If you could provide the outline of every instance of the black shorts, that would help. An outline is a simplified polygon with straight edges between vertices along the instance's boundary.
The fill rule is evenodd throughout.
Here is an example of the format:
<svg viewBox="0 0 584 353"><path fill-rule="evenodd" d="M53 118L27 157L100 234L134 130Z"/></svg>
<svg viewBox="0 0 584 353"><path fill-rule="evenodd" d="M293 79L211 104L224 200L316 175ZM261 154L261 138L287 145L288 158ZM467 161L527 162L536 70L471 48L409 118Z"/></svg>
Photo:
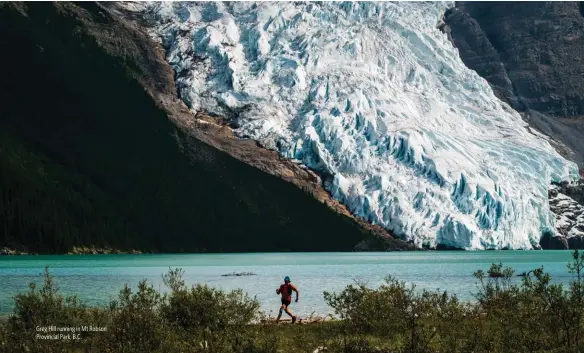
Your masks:
<svg viewBox="0 0 584 353"><path fill-rule="evenodd" d="M286 299L282 298L281 301L281 303L287 307L291 304L291 299Z"/></svg>

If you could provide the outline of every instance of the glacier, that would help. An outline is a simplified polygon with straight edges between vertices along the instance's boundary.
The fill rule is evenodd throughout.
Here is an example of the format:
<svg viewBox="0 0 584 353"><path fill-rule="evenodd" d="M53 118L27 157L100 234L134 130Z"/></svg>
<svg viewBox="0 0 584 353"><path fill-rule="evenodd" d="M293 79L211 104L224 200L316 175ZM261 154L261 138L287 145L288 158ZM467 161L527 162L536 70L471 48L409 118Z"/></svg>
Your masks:
<svg viewBox="0 0 584 353"><path fill-rule="evenodd" d="M148 2L125 4L126 9L136 13L149 22L151 34L165 47L168 62L175 71L178 94L194 112L203 111L229 118L238 136L257 140L263 145L316 171L322 176L328 191L354 214L390 230L396 235L421 246L443 245L471 250L488 249L533 249L544 232L555 234L555 216L550 210L548 195L549 183L577 180L578 166L561 157L551 146L545 136L530 130L519 114L495 97L487 82L465 66L454 47L437 27L445 10L454 4L442 2L357 3L347 2L260 2L193 3Z"/></svg>

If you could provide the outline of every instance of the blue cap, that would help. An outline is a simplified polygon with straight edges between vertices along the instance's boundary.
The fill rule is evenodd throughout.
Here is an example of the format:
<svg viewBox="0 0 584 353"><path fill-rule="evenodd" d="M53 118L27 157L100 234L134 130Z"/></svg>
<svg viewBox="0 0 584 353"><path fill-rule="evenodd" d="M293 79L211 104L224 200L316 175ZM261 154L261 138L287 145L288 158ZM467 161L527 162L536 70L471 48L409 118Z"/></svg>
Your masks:
<svg viewBox="0 0 584 353"><path fill-rule="evenodd" d="M286 281L290 282L291 281L289 276L286 276L284 279L284 281Z"/></svg>

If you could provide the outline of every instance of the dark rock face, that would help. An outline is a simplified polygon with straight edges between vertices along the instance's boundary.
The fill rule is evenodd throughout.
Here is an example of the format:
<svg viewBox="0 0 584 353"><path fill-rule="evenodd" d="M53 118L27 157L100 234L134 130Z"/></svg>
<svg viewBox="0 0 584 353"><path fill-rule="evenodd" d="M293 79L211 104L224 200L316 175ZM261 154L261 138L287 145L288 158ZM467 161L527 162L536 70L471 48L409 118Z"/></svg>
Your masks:
<svg viewBox="0 0 584 353"><path fill-rule="evenodd" d="M508 103L517 110L524 112L529 123L566 146L573 152L564 154L584 167L584 20L581 3L575 2L457 2L456 7L447 11L444 17L446 25L442 29L448 33L454 45L458 48L463 62L489 82L497 96Z"/></svg>
<svg viewBox="0 0 584 353"><path fill-rule="evenodd" d="M541 248L545 249L554 250L564 250L569 248L568 241L564 238L556 236L552 236L551 234L547 233L545 234L544 234L540 240L540 244Z"/></svg>
<svg viewBox="0 0 584 353"><path fill-rule="evenodd" d="M557 184L557 190L561 193L571 198L579 204L584 206L584 179L580 179L577 183L570 183L564 182Z"/></svg>

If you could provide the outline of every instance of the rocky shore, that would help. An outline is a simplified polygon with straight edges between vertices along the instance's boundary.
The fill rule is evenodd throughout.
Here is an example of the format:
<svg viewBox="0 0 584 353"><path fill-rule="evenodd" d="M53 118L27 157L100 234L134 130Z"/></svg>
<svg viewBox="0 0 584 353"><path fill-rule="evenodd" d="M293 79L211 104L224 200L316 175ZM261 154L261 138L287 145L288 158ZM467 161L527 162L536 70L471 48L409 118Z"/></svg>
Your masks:
<svg viewBox="0 0 584 353"><path fill-rule="evenodd" d="M74 246L72 250L67 254L72 255L79 255L84 254L82 255L93 254L142 254L142 252L138 250L132 249L134 250L125 251L117 249L107 248L86 247L84 246Z"/></svg>
<svg viewBox="0 0 584 353"><path fill-rule="evenodd" d="M0 249L0 256L3 255L34 255L34 253L30 253L25 250L20 250L12 248L7 247L3 247L1 248Z"/></svg>

